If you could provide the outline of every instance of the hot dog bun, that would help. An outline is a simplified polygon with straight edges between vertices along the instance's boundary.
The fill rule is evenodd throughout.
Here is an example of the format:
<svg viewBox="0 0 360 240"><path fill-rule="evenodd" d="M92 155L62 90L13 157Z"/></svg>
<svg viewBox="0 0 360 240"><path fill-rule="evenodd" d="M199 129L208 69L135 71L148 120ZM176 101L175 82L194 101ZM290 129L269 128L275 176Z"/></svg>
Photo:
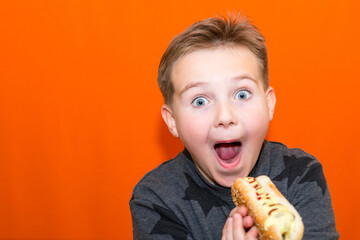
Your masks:
<svg viewBox="0 0 360 240"><path fill-rule="evenodd" d="M233 184L231 189L233 200L236 206L245 206L248 210L249 215L253 217L256 226L259 232L260 238L262 240L272 239L275 240L302 240L304 228L301 216L299 214L296 210L278 190L271 180L266 176L260 176L256 178L250 177L237 179Z"/></svg>

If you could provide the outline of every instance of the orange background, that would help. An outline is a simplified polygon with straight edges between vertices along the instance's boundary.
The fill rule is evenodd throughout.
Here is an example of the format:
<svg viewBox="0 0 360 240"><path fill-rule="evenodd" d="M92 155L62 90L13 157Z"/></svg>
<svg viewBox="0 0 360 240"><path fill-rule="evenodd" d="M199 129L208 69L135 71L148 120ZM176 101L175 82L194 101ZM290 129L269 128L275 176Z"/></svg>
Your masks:
<svg viewBox="0 0 360 240"><path fill-rule="evenodd" d="M316 156L322 162L332 196L338 229L343 239L352 239L354 233L360 226L359 209L358 173L360 165L358 150L360 111L359 91L360 87L360 60L359 1L311 0L299 1L277 0L220 1L216 0L154 1L36 1L17 0L0 2L0 239L132 239L131 218L128 203L134 186L144 174L182 149L181 143L170 135L160 116L160 107L163 102L156 80L158 63L162 54L173 37L197 20L241 9L266 36L269 53L270 80L276 91L277 101L275 115L267 139L283 142L290 147L299 147Z"/></svg>

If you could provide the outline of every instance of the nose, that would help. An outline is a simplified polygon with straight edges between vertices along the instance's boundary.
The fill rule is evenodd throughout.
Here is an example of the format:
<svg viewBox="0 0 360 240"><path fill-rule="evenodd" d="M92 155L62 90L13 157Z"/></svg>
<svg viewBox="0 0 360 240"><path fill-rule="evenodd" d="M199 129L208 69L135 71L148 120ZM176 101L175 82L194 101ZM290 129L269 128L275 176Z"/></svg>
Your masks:
<svg viewBox="0 0 360 240"><path fill-rule="evenodd" d="M238 119L236 113L236 109L231 103L227 102L224 103L220 104L219 104L216 109L216 114L214 123L215 125L215 127L220 127L227 128L233 125L237 125L238 123Z"/></svg>

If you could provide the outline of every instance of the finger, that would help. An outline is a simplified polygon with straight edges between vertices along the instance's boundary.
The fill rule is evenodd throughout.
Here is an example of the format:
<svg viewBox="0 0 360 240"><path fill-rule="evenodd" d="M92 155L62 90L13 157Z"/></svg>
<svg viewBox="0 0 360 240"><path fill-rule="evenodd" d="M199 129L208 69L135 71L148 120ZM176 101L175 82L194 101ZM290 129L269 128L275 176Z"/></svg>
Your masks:
<svg viewBox="0 0 360 240"><path fill-rule="evenodd" d="M243 218L243 222L244 228L248 229L249 228L253 226L254 225L254 221L252 217L250 216L246 216L244 217Z"/></svg>
<svg viewBox="0 0 360 240"><path fill-rule="evenodd" d="M243 240L245 235L245 232L243 224L243 219L240 214L236 213L233 218L233 233L234 239L238 240Z"/></svg>
<svg viewBox="0 0 360 240"><path fill-rule="evenodd" d="M228 218L225 223L224 227L223 228L222 235L223 237L226 233L226 229L228 224L229 218Z"/></svg>
<svg viewBox="0 0 360 240"><path fill-rule="evenodd" d="M254 226L246 233L245 238L245 240L257 240L258 234L257 228Z"/></svg>
<svg viewBox="0 0 360 240"><path fill-rule="evenodd" d="M234 208L233 208L229 215L229 217L233 217L235 213L239 213L240 215L240 210L241 212L240 207L236 207Z"/></svg>
<svg viewBox="0 0 360 240"><path fill-rule="evenodd" d="M229 240L233 240L233 218L228 218L228 219L225 231L225 236L226 238L224 239Z"/></svg>
<svg viewBox="0 0 360 240"><path fill-rule="evenodd" d="M222 236L221 240L226 240L226 231L227 233L226 228L224 228L222 232Z"/></svg>
<svg viewBox="0 0 360 240"><path fill-rule="evenodd" d="M248 215L248 212L246 207L244 206L240 206L239 209L240 210L238 210L242 217L244 217Z"/></svg>

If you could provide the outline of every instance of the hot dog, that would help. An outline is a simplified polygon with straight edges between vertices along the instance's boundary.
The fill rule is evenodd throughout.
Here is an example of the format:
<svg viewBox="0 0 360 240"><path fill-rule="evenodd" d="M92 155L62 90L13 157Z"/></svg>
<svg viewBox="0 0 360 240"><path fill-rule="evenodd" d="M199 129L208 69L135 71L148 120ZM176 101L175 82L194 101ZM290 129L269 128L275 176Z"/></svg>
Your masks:
<svg viewBox="0 0 360 240"><path fill-rule="evenodd" d="M249 215L253 217L256 226L259 232L260 239L265 240L269 239L280 240L302 240L304 228L301 216L299 214L296 210L278 190L271 180L266 176L260 176L256 178L250 177L237 179L233 184L231 190L234 203L238 206L245 206L248 210Z"/></svg>

